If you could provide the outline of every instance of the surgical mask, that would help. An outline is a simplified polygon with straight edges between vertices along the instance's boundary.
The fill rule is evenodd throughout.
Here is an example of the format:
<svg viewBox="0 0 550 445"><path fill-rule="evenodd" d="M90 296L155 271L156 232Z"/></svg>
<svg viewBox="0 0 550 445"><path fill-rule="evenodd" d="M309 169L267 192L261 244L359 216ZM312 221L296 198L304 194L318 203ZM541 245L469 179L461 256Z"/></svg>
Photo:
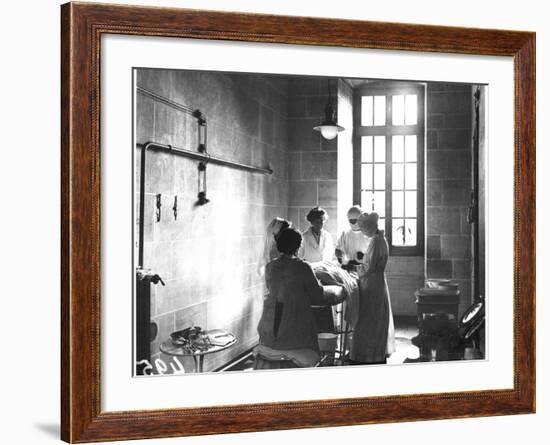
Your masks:
<svg viewBox="0 0 550 445"><path fill-rule="evenodd" d="M360 229L357 218L349 218L348 221L352 230L355 231L359 231Z"/></svg>

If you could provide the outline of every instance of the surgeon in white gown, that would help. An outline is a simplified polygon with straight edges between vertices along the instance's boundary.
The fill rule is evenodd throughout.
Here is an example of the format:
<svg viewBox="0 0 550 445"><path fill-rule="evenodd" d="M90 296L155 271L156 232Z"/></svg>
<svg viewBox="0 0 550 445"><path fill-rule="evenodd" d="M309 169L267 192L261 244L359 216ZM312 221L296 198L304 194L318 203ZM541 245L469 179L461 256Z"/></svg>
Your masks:
<svg viewBox="0 0 550 445"><path fill-rule="evenodd" d="M358 219L363 212L359 206L353 206L347 211L347 216L350 227L348 230L343 231L338 239L336 247L335 254L340 264L344 265L344 269L353 270L353 265L357 266L362 263L370 242L370 238L365 235L361 230L358 223Z"/></svg>

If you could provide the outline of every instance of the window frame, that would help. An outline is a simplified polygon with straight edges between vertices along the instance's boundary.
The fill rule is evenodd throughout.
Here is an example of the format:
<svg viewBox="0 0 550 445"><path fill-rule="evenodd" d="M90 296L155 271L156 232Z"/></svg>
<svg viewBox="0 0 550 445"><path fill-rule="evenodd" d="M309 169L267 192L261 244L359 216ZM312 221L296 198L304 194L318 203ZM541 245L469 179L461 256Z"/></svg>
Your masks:
<svg viewBox="0 0 550 445"><path fill-rule="evenodd" d="M381 81L354 87L353 122L353 203L361 203L361 136L386 136L386 175L385 190L386 194L385 205L385 234L388 242L390 256L423 256L425 251L425 195L425 171L426 95L426 83L393 82ZM417 137L417 242L415 246L392 246L392 219L391 214L392 192L392 135L409 135L414 133ZM418 98L417 107L417 125L393 125L392 118L392 95L416 94ZM386 96L386 124L382 126L361 126L361 97L382 95Z"/></svg>

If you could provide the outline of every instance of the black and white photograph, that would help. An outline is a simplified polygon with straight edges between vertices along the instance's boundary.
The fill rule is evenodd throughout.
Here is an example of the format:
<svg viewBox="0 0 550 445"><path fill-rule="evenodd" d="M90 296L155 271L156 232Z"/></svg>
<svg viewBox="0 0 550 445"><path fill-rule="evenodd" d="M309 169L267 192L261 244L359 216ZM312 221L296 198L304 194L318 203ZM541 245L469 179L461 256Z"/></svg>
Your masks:
<svg viewBox="0 0 550 445"><path fill-rule="evenodd" d="M134 68L133 220L127 224L133 231L133 333L134 377L349 366L381 366L485 359L485 250L486 112L488 85L415 80L333 77L149 68Z"/></svg>

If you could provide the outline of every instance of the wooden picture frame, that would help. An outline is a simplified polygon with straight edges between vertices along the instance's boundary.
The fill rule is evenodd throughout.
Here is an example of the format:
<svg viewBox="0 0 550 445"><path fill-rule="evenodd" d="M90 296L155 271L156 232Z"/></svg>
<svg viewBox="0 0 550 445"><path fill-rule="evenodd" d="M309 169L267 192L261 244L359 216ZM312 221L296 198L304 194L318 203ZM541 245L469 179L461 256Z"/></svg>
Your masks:
<svg viewBox="0 0 550 445"><path fill-rule="evenodd" d="M535 410L535 33L524 32L296 17L83 3L68 3L61 7L61 82L61 149L61 236L61 332L61 438L70 443L315 427L528 413ZM514 61L515 85L514 135L515 139L514 241L514 389L341 399L124 412L102 412L100 401L100 230L100 72L101 38L102 34L119 34L244 41L484 55L512 56Z"/></svg>

